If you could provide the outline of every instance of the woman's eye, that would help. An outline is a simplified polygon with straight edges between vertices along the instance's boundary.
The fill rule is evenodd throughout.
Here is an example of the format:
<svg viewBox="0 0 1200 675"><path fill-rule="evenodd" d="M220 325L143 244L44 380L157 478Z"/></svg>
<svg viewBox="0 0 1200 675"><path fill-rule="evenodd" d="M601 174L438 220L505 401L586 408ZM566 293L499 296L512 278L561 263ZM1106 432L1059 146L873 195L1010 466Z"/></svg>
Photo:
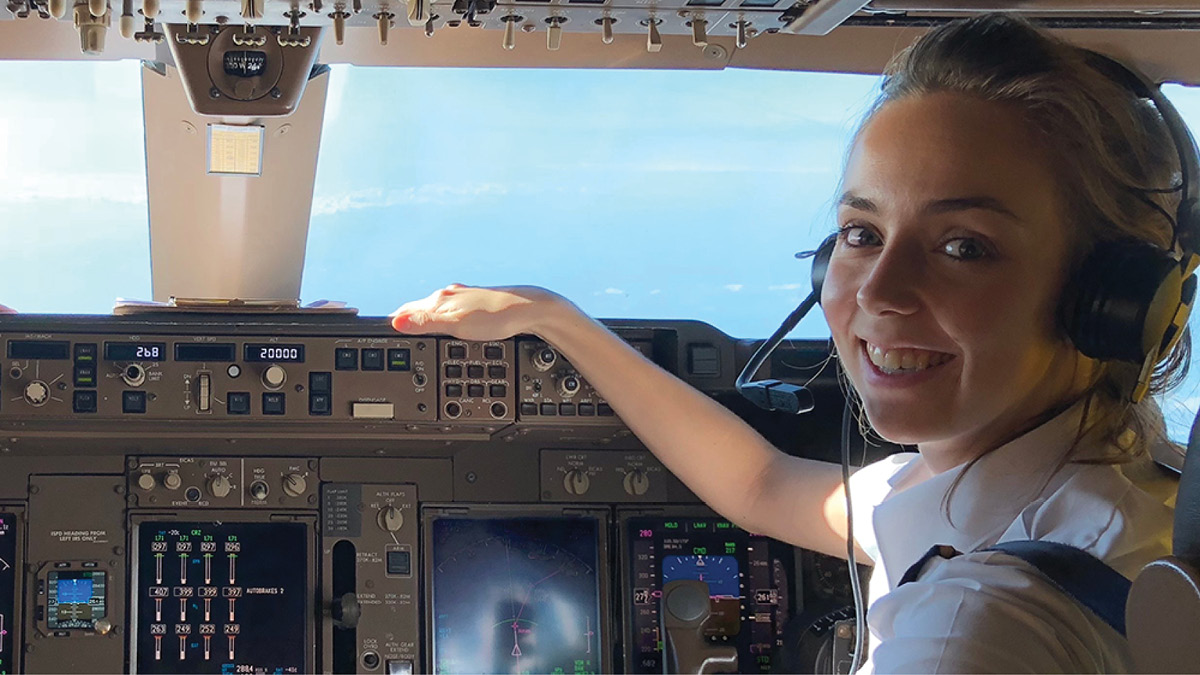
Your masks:
<svg viewBox="0 0 1200 675"><path fill-rule="evenodd" d="M880 241L877 235L873 232L865 227L857 225L850 225L842 228L839 233L841 239L848 247L857 247L878 245Z"/></svg>
<svg viewBox="0 0 1200 675"><path fill-rule="evenodd" d="M967 238L959 238L948 241L943 245L942 250L946 255L958 260L977 260L988 256L988 251L984 244L977 239Z"/></svg>

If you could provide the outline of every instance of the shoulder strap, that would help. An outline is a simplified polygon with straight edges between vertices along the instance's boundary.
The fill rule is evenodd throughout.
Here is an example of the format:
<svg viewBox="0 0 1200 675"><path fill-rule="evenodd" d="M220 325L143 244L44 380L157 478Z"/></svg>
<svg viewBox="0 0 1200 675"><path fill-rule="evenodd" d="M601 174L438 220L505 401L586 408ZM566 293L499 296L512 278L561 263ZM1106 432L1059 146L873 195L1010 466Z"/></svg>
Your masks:
<svg viewBox="0 0 1200 675"><path fill-rule="evenodd" d="M1128 579L1100 560L1083 550L1069 545L1046 541L1011 541L1000 543L983 551L1001 552L1018 558L1037 569L1059 590L1086 607L1122 635L1126 636L1125 607L1131 584ZM935 556L949 559L962 554L951 546L938 545L933 547L905 572L900 581L900 585L916 580L929 560Z"/></svg>

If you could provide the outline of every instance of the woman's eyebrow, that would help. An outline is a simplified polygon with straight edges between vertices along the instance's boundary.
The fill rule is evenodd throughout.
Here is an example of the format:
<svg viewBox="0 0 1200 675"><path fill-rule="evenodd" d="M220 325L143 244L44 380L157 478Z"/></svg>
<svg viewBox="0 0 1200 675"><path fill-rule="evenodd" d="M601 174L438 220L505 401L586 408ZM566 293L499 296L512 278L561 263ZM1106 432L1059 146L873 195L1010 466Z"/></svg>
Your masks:
<svg viewBox="0 0 1200 675"><path fill-rule="evenodd" d="M967 210L980 209L994 212L1017 221L1022 219L996 198L987 196L969 196L965 197L941 199L932 201L926 204L923 211L938 214ZM838 202L838 206L845 206L876 215L880 212L878 206L871 200L848 191L842 194Z"/></svg>

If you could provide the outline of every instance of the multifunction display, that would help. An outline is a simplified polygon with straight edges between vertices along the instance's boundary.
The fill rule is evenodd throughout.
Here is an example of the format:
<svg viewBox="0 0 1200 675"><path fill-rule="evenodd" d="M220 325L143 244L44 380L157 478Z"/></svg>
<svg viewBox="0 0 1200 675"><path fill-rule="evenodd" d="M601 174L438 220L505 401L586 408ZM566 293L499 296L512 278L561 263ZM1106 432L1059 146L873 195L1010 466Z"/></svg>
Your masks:
<svg viewBox="0 0 1200 675"><path fill-rule="evenodd" d="M0 675L7 675L13 671L14 657L14 627L16 603L15 582L20 562L17 558L17 547L16 514L0 511Z"/></svg>
<svg viewBox="0 0 1200 675"><path fill-rule="evenodd" d="M47 585L47 626L52 629L75 629L90 630L94 628L95 622L107 616L106 597L107 573L99 571L53 571L48 574Z"/></svg>
<svg viewBox="0 0 1200 675"><path fill-rule="evenodd" d="M301 673L313 670L306 661L310 590L308 586L308 527L302 523L207 522L143 522L137 527L138 569L134 600L136 619L134 671L142 673Z"/></svg>
<svg viewBox="0 0 1200 675"><path fill-rule="evenodd" d="M710 619L706 622L703 639L709 643L734 646L738 654L737 673L770 672L771 656L790 614L789 579L794 573L791 548L768 538L750 534L721 518L632 516L623 521L626 584L624 601L626 620L626 673L663 673L663 643L660 605L664 586L675 580L699 580L708 585Z"/></svg>
<svg viewBox="0 0 1200 675"><path fill-rule="evenodd" d="M432 520L432 607L433 671L439 673L554 673L581 674L601 672L604 639L601 629L601 537L604 530L599 517L440 517Z"/></svg>

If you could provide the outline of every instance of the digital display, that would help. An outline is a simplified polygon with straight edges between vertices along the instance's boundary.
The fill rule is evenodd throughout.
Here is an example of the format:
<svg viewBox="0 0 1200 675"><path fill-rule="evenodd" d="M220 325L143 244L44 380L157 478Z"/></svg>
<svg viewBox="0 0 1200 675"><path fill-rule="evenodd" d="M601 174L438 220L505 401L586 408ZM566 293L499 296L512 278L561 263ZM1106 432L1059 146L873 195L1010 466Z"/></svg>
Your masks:
<svg viewBox="0 0 1200 675"><path fill-rule="evenodd" d="M604 531L599 517L438 517L431 522L433 671L437 673L560 673L581 674L601 672L606 636L601 632L600 573L600 537Z"/></svg>
<svg viewBox="0 0 1200 675"><path fill-rule="evenodd" d="M244 361L249 362L294 363L303 363L305 359L305 350L303 344L250 343L245 343L244 348Z"/></svg>
<svg viewBox="0 0 1200 675"><path fill-rule="evenodd" d="M663 673L663 646L666 636L661 634L660 604L665 586L675 580L698 580L708 585L710 618L705 622L702 639L712 645L728 645L736 649L738 657L737 673L765 673L771 671L771 653L782 644L782 631L790 616L790 579L794 577L794 553L785 545L765 537L753 535L720 518L643 516L631 514L623 523L624 606L626 618L626 673Z"/></svg>
<svg viewBox="0 0 1200 675"><path fill-rule="evenodd" d="M166 359L167 352L165 343L104 342L104 359L110 361L162 361Z"/></svg>
<svg viewBox="0 0 1200 675"><path fill-rule="evenodd" d="M175 348L175 360L185 362L232 362L236 360L236 344L232 343L176 343Z"/></svg>
<svg viewBox="0 0 1200 675"><path fill-rule="evenodd" d="M314 673L315 665L308 660L312 638L309 632L313 589L308 584L310 526L297 522L207 522L158 521L138 523L136 588L130 605L134 614L135 646L133 673Z"/></svg>
<svg viewBox="0 0 1200 675"><path fill-rule="evenodd" d="M71 571L55 572L49 572L47 587L47 626L52 629L93 629L96 621L106 617L106 573L97 571Z"/></svg>
<svg viewBox="0 0 1200 675"><path fill-rule="evenodd" d="M0 675L5 675L14 672L15 655L14 650L14 631L16 590L15 585L18 565L16 545L17 541L16 523L18 518L14 513L0 512Z"/></svg>
<svg viewBox="0 0 1200 675"><path fill-rule="evenodd" d="M15 359L50 360L69 360L70 343L66 341L18 340L10 340L7 344L7 357Z"/></svg>

